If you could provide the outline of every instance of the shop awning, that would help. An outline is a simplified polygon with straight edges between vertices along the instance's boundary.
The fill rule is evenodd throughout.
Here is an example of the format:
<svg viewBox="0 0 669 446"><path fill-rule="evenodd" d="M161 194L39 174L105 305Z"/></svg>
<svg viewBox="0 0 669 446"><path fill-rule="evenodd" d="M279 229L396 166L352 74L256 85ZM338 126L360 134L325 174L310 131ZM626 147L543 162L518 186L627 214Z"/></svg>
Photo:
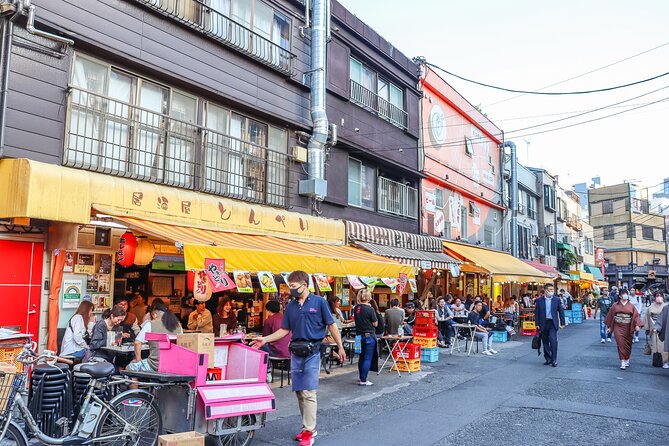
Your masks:
<svg viewBox="0 0 669 446"><path fill-rule="evenodd" d="M298 270L303 270L309 273L322 273L336 276L353 275L397 278L401 272L414 277L414 266L401 264L386 258L353 247L293 241L267 236L241 234L165 224L129 217L114 216L114 218L131 229L157 238L183 244L186 269L205 269L205 258L216 258L225 259L226 270L269 271L276 274Z"/></svg>
<svg viewBox="0 0 669 446"><path fill-rule="evenodd" d="M572 280L576 280L592 282L594 283L595 281L593 274L586 272L578 270L572 270L568 271L569 275L576 278L577 279L570 279Z"/></svg>
<svg viewBox="0 0 669 446"><path fill-rule="evenodd" d="M568 274L560 272L559 274L559 278L560 280L569 281L578 281L581 279L580 278L579 274L572 274L570 273Z"/></svg>
<svg viewBox="0 0 669 446"><path fill-rule="evenodd" d="M552 279L541 271L506 253L478 247L452 242L443 242L447 254L451 254L471 262L480 267L484 268L493 275L493 280L497 282L511 282L515 281L524 282L544 282Z"/></svg>
<svg viewBox="0 0 669 446"><path fill-rule="evenodd" d="M600 269L593 265L584 264L584 269L593 276L595 281L604 281L604 278L602 273Z"/></svg>
<svg viewBox="0 0 669 446"><path fill-rule="evenodd" d="M540 262L533 261L527 260L522 260L527 264L543 272L549 277L554 279L558 277L559 273L556 268L551 265L544 264Z"/></svg>
<svg viewBox="0 0 669 446"><path fill-rule="evenodd" d="M372 253L393 259L401 263L406 263L414 266L418 268L425 268L448 269L452 265L461 263L459 261L443 253L429 252L376 244L364 242L357 242L355 246L359 246Z"/></svg>

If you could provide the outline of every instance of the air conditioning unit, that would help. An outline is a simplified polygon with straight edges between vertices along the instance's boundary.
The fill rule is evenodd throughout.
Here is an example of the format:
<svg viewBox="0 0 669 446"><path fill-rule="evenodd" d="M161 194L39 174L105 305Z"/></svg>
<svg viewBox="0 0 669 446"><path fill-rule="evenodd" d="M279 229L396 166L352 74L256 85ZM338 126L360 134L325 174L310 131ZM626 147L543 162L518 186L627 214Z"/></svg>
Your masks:
<svg viewBox="0 0 669 446"><path fill-rule="evenodd" d="M537 252L539 256L543 256L545 255L545 251L544 246L537 246Z"/></svg>
<svg viewBox="0 0 669 446"><path fill-rule="evenodd" d="M545 234L546 236L550 236L554 235L554 229L553 225L547 225L545 228Z"/></svg>
<svg viewBox="0 0 669 446"><path fill-rule="evenodd" d="M306 147L296 146L292 146L291 149L291 154L293 158L296 162L305 163L307 162L307 149Z"/></svg>

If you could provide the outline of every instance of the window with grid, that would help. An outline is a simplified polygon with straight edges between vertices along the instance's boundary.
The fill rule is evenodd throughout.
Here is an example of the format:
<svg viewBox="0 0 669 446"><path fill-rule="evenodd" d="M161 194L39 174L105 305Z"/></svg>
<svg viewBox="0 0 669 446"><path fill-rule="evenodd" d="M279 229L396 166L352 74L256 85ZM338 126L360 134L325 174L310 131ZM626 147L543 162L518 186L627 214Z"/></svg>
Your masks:
<svg viewBox="0 0 669 446"><path fill-rule="evenodd" d="M643 226L642 229L642 236L644 240L654 240L654 227L652 226Z"/></svg>
<svg viewBox="0 0 669 446"><path fill-rule="evenodd" d="M613 213L613 200L609 199L602 202L602 213L605 214L609 214Z"/></svg>
<svg viewBox="0 0 669 446"><path fill-rule="evenodd" d="M354 158L349 158L348 175L348 204L354 206L371 210L375 210L376 198L376 170L374 167Z"/></svg>
<svg viewBox="0 0 669 446"><path fill-rule="evenodd" d="M604 226L603 229L603 238L606 240L613 240L615 236L614 227L615 226Z"/></svg>

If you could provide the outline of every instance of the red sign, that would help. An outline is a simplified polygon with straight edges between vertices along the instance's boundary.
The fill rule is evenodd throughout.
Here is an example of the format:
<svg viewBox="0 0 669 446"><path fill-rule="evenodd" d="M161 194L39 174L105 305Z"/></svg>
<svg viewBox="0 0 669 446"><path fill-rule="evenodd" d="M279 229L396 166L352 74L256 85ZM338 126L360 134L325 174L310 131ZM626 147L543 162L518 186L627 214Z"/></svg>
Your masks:
<svg viewBox="0 0 669 446"><path fill-rule="evenodd" d="M595 266L600 267L604 266L604 248L596 248L595 251Z"/></svg>
<svg viewBox="0 0 669 446"><path fill-rule="evenodd" d="M400 273L399 276L398 293L401 297L403 295L406 288L406 286L408 282L408 278L407 274L403 273Z"/></svg>
<svg viewBox="0 0 669 446"><path fill-rule="evenodd" d="M119 241L119 249L117 255L117 263L124 267L128 267L134 264L136 251L137 247L137 241L134 235L130 232L125 232L121 237Z"/></svg>
<svg viewBox="0 0 669 446"><path fill-rule="evenodd" d="M231 279L225 271L225 259L213 259L205 258L205 270L212 285L212 292L219 292L235 288L236 286L235 282Z"/></svg>

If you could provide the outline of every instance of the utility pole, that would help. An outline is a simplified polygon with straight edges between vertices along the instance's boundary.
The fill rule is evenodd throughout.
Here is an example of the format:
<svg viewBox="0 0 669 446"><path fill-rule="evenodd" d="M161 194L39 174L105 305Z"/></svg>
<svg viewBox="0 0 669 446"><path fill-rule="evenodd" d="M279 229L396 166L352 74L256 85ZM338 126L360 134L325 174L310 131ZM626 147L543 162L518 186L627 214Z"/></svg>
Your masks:
<svg viewBox="0 0 669 446"><path fill-rule="evenodd" d="M511 201L511 226L510 231L511 253L513 256L517 258L519 254L518 231L517 219L518 217L518 184L517 161L517 152L515 143L511 141L507 141L503 143L502 147L510 147L510 175L511 185L510 189Z"/></svg>

